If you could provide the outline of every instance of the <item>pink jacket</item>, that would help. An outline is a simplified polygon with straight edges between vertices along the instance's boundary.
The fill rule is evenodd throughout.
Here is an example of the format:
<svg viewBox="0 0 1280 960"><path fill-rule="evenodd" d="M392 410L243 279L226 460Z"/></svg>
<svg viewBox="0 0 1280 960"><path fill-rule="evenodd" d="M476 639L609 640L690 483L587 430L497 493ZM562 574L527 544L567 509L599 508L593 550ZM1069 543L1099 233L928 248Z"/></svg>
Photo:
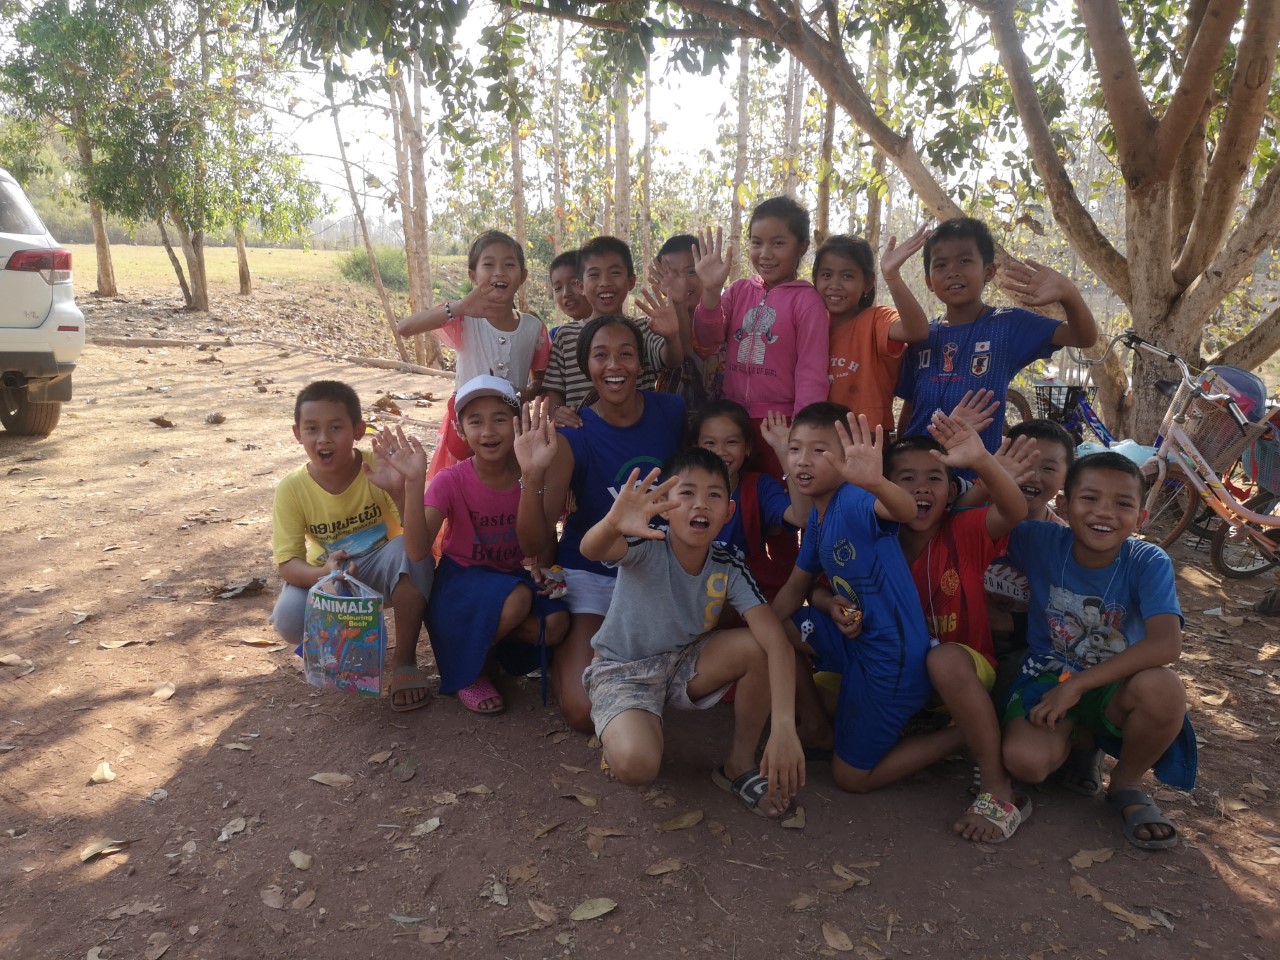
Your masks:
<svg viewBox="0 0 1280 960"><path fill-rule="evenodd" d="M828 399L829 316L822 298L808 281L796 280L767 289L759 275L735 281L723 295L719 307L711 311L700 303L694 311L694 338L697 346L707 351L725 343L727 352L724 363L724 396L743 405L754 420L774 410L791 416L808 404Z"/></svg>

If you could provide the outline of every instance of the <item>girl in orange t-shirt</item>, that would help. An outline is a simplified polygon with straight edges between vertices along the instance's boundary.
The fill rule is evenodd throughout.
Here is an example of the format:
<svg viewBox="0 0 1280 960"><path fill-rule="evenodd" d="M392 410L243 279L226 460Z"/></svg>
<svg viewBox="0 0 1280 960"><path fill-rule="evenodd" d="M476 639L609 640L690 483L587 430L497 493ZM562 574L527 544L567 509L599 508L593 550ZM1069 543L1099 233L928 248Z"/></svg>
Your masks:
<svg viewBox="0 0 1280 960"><path fill-rule="evenodd" d="M889 239L882 262L882 275L898 309L876 305L875 255L867 240L844 235L830 236L815 253L813 284L825 302L830 317L829 400L849 407L856 414L865 414L871 426L882 425L887 433L894 425L892 406L899 365L907 344L924 340L928 335L928 318L900 276L900 268L924 243L929 231L923 227L899 248L895 236Z"/></svg>

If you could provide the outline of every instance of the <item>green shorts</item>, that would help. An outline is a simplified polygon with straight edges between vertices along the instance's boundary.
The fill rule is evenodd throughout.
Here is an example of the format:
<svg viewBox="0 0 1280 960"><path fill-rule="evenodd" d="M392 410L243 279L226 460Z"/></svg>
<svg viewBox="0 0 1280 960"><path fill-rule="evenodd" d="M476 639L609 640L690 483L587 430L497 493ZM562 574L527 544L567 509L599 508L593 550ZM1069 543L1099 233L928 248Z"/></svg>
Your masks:
<svg viewBox="0 0 1280 960"><path fill-rule="evenodd" d="M1109 721L1106 716L1108 707L1121 685L1119 681L1084 692L1075 706L1068 711L1067 715L1084 728L1095 734L1102 734L1119 738L1123 736L1122 730ZM1060 683L1059 674L1048 672L1035 677L1020 676L1012 688L1004 713L1003 719L1006 724L1013 719L1027 716L1046 694Z"/></svg>

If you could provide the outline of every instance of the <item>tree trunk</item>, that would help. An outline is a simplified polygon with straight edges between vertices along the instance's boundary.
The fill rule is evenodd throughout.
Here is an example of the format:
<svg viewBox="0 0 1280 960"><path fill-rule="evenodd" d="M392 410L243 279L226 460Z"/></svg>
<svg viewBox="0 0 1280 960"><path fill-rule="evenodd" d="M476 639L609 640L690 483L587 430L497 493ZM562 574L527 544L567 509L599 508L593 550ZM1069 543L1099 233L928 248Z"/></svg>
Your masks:
<svg viewBox="0 0 1280 960"><path fill-rule="evenodd" d="M731 198L729 249L731 257L740 256L742 251L742 235L745 210L747 201L746 178L748 164L750 82L750 44L746 36L739 39L739 69L737 87L737 102L738 112L735 145L734 173Z"/></svg>
<svg viewBox="0 0 1280 960"><path fill-rule="evenodd" d="M557 38L555 68L552 89L552 185L554 209L554 250L557 254L563 251L565 244L565 174L562 141L562 125L561 102L563 82L563 60L565 48L564 31L564 20L557 23Z"/></svg>
<svg viewBox="0 0 1280 960"><path fill-rule="evenodd" d="M630 135L629 122L630 91L628 74L619 72L616 85L616 122L615 171L614 182L616 199L615 218L615 234L624 241L630 241L631 225Z"/></svg>
<svg viewBox="0 0 1280 960"><path fill-rule="evenodd" d="M252 277L248 261L243 228L238 225L235 231L239 287L239 295L249 297L252 293Z"/></svg>
<svg viewBox="0 0 1280 960"><path fill-rule="evenodd" d="M371 275L375 283L391 335L401 360L409 363L409 357L405 344L396 327L396 313L382 280L373 244L369 234L363 208L360 204L347 155L340 126L337 104L330 93L330 106L340 155L349 195L369 263Z"/></svg>
<svg viewBox="0 0 1280 960"><path fill-rule="evenodd" d="M867 191L867 212L865 237L873 250L880 251L885 214L886 200L888 196L886 174L886 158L884 152L873 145L872 160L872 176ZM889 71L888 54L885 41L882 37L879 42L874 42L869 57L869 63L875 109L883 116L888 111L888 89Z"/></svg>
<svg viewBox="0 0 1280 960"><path fill-rule="evenodd" d="M192 294L180 261L174 251L162 216L156 220L165 251L174 270L183 295L185 308L192 308Z"/></svg>
<svg viewBox="0 0 1280 960"><path fill-rule="evenodd" d="M109 239L101 205L90 193L88 204L94 241L96 266L96 295L102 297L114 297L118 294ZM81 112L73 107L73 122L76 126L74 138L82 174L88 184L92 185L92 151L87 134L83 129Z"/></svg>
<svg viewBox="0 0 1280 960"><path fill-rule="evenodd" d="M1245 336L1227 347L1208 361L1212 364L1229 365L1254 371L1280 349L1280 304Z"/></svg>
<svg viewBox="0 0 1280 960"><path fill-rule="evenodd" d="M604 193L603 199L602 222L601 234L609 235L614 233L613 224L613 205L614 195L613 191L612 146L613 129L612 124L612 113L606 109L604 117L604 127L602 133L602 172L601 183Z"/></svg>
<svg viewBox="0 0 1280 960"><path fill-rule="evenodd" d="M513 211L515 238L523 251L526 241L525 204L523 166L522 141L520 126L520 118L518 114L510 121L509 135L510 141ZM520 307L522 311L528 312L528 284L522 284L519 291ZM514 91L516 87L516 77L514 68L509 68L508 81Z"/></svg>
<svg viewBox="0 0 1280 960"><path fill-rule="evenodd" d="M820 153L818 190L817 195L816 223L814 231L814 245L820 245L830 234L829 228L830 214L831 184L833 173L832 162L834 137L835 99L828 94L826 98Z"/></svg>
<svg viewBox="0 0 1280 960"><path fill-rule="evenodd" d="M651 199L652 153L652 136L653 130L651 106L651 77L649 60L646 56L644 75L644 105L645 129L642 164L641 221L641 234L642 258L647 270L648 264L652 261L654 250Z"/></svg>

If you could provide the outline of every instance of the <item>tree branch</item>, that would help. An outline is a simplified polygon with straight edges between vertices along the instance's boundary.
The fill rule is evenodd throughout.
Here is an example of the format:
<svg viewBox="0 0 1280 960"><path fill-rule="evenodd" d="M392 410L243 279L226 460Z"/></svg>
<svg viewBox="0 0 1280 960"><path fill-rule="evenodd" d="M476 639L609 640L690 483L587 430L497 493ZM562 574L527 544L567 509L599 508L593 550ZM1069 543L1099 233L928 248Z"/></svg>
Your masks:
<svg viewBox="0 0 1280 960"><path fill-rule="evenodd" d="M1130 191L1140 190L1154 175L1154 137L1156 122L1149 109L1117 0L1077 0L1077 6L1085 26L1094 55L1098 76L1116 139L1119 165Z"/></svg>
<svg viewBox="0 0 1280 960"><path fill-rule="evenodd" d="M1201 320L1251 272L1258 257L1275 242L1280 232L1280 165L1272 169L1259 187L1249 208L1214 259L1185 290L1171 311L1168 322L1175 326L1184 315Z"/></svg>
<svg viewBox="0 0 1280 960"><path fill-rule="evenodd" d="M1194 32L1187 51L1182 72L1168 107L1156 127L1156 177L1163 177L1172 171L1185 141L1194 129L1212 95L1214 77L1242 6L1242 0L1208 0L1207 6L1193 11L1201 15L1196 23L1193 17L1188 29Z"/></svg>
<svg viewBox="0 0 1280 960"><path fill-rule="evenodd" d="M613 20L551 9L531 2L520 2L516 8L521 12L530 13L549 18L571 22L597 29L623 33L636 32L634 25L630 21L620 20ZM664 29L659 26L654 29L655 35L670 39L735 39L741 35L738 30L729 28L723 29L710 28L704 29L681 28L673 29Z"/></svg>
<svg viewBox="0 0 1280 960"><path fill-rule="evenodd" d="M1273 0L1249 0L1237 52L1236 64L1231 83L1226 117L1218 134L1216 148L1206 177L1206 187L1184 246L1173 266L1175 281L1184 283L1202 271L1222 242L1243 181L1250 168L1271 86L1280 34L1280 5Z"/></svg>
<svg viewBox="0 0 1280 960"><path fill-rule="evenodd" d="M1022 45L1022 39L1015 22L1013 4L1007 0L982 5L991 26L993 38L1009 83L1016 108L1056 219L1074 248L1093 271L1126 303L1130 300L1130 280L1127 262L1104 235L1080 200L1055 144L1042 110L1039 97Z"/></svg>
<svg viewBox="0 0 1280 960"><path fill-rule="evenodd" d="M1267 317L1263 318L1250 332L1235 342L1229 345L1208 361L1211 364L1238 366L1251 371L1267 360L1280 349L1280 304L1278 304Z"/></svg>

